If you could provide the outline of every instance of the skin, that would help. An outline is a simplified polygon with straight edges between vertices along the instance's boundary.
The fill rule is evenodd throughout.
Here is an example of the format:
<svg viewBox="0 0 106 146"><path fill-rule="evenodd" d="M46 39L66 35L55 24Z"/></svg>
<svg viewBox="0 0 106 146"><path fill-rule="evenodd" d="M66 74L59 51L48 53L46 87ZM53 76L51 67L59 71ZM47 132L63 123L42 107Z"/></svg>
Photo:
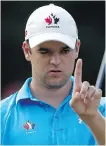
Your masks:
<svg viewBox="0 0 106 146"><path fill-rule="evenodd" d="M69 93L69 92L71 88L71 83L69 79L72 74L74 69L75 59L77 59L80 45L76 45L75 49L73 51L70 47L67 51L63 49L66 45L60 42L53 41L50 41L43 43L30 49L29 45L25 42L24 41L23 48L25 56L26 59L31 62L32 70L32 81L30 85L30 88L34 96L46 102L56 108L59 106L59 105ZM84 122L88 125L96 139L98 143L98 144L103 145L105 144L105 120L103 116L98 112L98 107L100 103L100 99L102 96L102 91L94 86L90 85L91 84L87 81L82 82L82 59L78 59L76 65L75 69L74 76L75 79L73 92L72 97L69 104L75 111ZM41 49L39 52L39 48L45 48L46 48L46 52L45 54L41 54ZM52 70L61 70L61 73L50 73L48 72ZM79 39L77 44L79 44L80 40L79 42ZM43 49L43 53L45 50Z"/></svg>
<svg viewBox="0 0 106 146"><path fill-rule="evenodd" d="M105 119L98 110L98 105L99 107L101 96L102 98L102 93L101 89L97 89L96 87L92 86L90 86L90 83L86 81L82 82L82 61L83 60L79 59L76 64L74 76L75 77L74 88L72 98L70 101L70 105L75 111L79 116L88 126L91 130L99 146L100 145L105 145L105 124L106 120Z"/></svg>
<svg viewBox="0 0 106 146"><path fill-rule="evenodd" d="M26 59L31 62L32 70L32 81L30 85L31 90L33 95L41 100L42 100L50 104L54 107L57 108L64 98L69 94L71 86L71 81L70 83L69 79L73 72L75 60L78 56L79 51L79 47L77 46L76 45L76 49L72 50L71 48L64 49L64 48L66 45L60 42L54 41L50 41L43 43L38 46L34 46L36 47L30 49L29 45L28 45L25 41L23 45L24 47L23 48L25 56ZM53 74L55 73L50 73L48 72L52 70L60 70L61 72L62 73ZM38 50L41 48L45 48L47 50ZM41 53L46 53L44 54ZM70 64L70 68L69 66Z"/></svg>
<svg viewBox="0 0 106 146"><path fill-rule="evenodd" d="M52 41L48 41L48 42L40 44L40 45L35 47L31 49L31 54L29 54L29 60L31 61L32 69L32 76L34 81L35 79L40 86L44 86L49 89L57 89L62 87L66 84L69 79L70 75L72 75L73 70L74 66L75 59L77 58L79 50L77 49L73 50L70 48L68 48L64 49L64 48L66 45L60 42ZM61 74L57 75L58 74L53 75L49 75L48 72L51 70L58 70L62 71ZM71 62L70 65L70 69L69 66L69 62ZM25 55L27 55L26 53L25 51Z"/></svg>

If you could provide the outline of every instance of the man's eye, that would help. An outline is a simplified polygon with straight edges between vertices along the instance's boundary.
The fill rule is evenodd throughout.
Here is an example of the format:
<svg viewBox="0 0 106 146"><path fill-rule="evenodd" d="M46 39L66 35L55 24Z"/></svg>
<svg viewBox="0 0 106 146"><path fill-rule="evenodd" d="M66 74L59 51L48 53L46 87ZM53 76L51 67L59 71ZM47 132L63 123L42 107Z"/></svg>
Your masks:
<svg viewBox="0 0 106 146"><path fill-rule="evenodd" d="M63 49L61 52L64 54L66 54L70 52L70 49Z"/></svg>
<svg viewBox="0 0 106 146"><path fill-rule="evenodd" d="M41 54L47 54L48 53L48 49L42 48L40 48L39 51Z"/></svg>
<svg viewBox="0 0 106 146"><path fill-rule="evenodd" d="M47 51L38 51L42 54L47 54L49 52Z"/></svg>

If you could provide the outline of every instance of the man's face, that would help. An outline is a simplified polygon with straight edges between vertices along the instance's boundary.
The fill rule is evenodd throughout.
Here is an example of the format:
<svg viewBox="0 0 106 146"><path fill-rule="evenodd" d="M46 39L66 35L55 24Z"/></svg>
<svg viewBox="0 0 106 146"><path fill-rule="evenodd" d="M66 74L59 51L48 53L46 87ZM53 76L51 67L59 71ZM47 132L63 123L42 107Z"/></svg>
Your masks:
<svg viewBox="0 0 106 146"><path fill-rule="evenodd" d="M73 50L70 48L69 48L64 44L60 42L54 41L49 41L44 43L43 43L38 46L35 47L31 49L30 59L32 67L32 78L39 84L44 86L48 88L55 89L56 89L60 88L66 84L72 74L74 66L75 59L77 58L79 49L75 49Z"/></svg>

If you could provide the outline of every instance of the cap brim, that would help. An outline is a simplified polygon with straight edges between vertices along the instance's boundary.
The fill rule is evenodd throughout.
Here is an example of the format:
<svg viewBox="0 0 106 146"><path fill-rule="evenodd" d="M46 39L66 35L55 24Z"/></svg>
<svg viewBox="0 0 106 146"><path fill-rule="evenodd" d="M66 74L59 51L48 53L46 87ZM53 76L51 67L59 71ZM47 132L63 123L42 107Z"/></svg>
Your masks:
<svg viewBox="0 0 106 146"><path fill-rule="evenodd" d="M76 39L67 35L61 33L57 33L51 32L53 33L47 33L39 34L35 36L33 36L30 38L29 39L29 44L31 48L32 48L38 45L47 41L58 41L63 43L70 47L72 49L76 48L75 47L76 41Z"/></svg>

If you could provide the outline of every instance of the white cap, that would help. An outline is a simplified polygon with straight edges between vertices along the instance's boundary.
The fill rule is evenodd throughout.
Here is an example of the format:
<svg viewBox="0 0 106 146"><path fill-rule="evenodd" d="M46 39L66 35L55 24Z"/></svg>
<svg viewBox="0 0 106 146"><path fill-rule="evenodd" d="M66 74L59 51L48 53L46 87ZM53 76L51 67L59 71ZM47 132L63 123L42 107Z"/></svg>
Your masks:
<svg viewBox="0 0 106 146"><path fill-rule="evenodd" d="M64 9L60 7L53 4L48 4L50 5L43 6L35 10L30 16L27 22L25 32L25 40L29 39L29 44L31 48L35 47L35 46L40 44L44 42L54 40L52 41L57 41L61 42L65 44L71 48L73 49L75 48L76 40L77 38L78 40L78 35L77 28L76 24L72 16Z"/></svg>

